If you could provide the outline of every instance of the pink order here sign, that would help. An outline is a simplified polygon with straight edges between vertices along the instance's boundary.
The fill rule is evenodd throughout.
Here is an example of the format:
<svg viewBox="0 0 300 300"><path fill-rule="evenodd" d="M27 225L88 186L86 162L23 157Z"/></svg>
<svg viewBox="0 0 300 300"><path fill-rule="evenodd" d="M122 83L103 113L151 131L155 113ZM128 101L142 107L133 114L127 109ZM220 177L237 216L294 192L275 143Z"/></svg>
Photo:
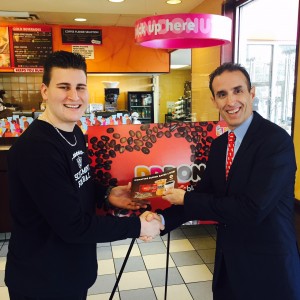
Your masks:
<svg viewBox="0 0 300 300"><path fill-rule="evenodd" d="M135 41L139 44L146 47L171 49L208 47L227 44L231 42L231 36L232 22L230 18L218 15L210 14L197 14L190 13L186 14L176 14L156 15L137 20L135 24Z"/></svg>

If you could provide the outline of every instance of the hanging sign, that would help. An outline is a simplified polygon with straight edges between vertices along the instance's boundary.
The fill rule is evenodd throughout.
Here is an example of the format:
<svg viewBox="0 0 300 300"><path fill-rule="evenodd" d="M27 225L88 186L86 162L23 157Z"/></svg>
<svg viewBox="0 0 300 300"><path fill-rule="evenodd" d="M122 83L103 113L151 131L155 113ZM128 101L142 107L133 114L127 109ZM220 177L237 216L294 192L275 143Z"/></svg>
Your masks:
<svg viewBox="0 0 300 300"><path fill-rule="evenodd" d="M231 40L231 32L232 22L230 18L218 15L208 14L168 14L166 15L157 15L137 20L135 24L135 41L139 44L146 47L171 49L208 47L222 45L229 43Z"/></svg>

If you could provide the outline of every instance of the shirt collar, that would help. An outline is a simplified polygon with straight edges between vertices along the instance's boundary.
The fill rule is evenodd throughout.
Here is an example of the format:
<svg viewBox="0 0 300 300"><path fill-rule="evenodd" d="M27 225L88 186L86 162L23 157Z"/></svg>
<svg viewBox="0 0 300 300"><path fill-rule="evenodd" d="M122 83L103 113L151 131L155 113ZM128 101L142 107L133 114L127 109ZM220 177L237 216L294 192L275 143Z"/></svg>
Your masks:
<svg viewBox="0 0 300 300"><path fill-rule="evenodd" d="M236 137L236 140L241 142L243 139L252 121L253 117L253 113L252 113L249 118L245 121L239 126L233 130L234 133ZM232 131L230 130L227 132L229 133Z"/></svg>

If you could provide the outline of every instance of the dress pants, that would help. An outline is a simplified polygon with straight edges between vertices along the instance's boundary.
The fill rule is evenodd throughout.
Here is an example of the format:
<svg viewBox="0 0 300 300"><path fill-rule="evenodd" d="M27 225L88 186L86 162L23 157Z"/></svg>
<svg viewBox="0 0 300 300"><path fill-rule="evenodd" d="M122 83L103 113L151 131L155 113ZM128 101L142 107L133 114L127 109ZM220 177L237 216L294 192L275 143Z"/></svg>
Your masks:
<svg viewBox="0 0 300 300"><path fill-rule="evenodd" d="M238 300L234 294L230 284L226 268L226 264L223 258L221 268L217 283L213 291L213 300Z"/></svg>

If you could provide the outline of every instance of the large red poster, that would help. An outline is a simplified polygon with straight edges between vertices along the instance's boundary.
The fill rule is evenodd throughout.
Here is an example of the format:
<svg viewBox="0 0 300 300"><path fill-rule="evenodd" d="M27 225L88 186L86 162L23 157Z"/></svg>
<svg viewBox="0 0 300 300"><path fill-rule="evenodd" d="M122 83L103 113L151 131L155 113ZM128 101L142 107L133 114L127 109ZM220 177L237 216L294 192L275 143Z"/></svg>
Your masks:
<svg viewBox="0 0 300 300"><path fill-rule="evenodd" d="M185 185L189 191L201 178L205 169L211 144L213 140L227 130L226 124L222 121L210 121L206 122L184 122L152 124L93 126L88 128L88 150L93 175L105 185L123 185L129 182L135 177L157 174L175 167L177 170L177 177L178 185ZM154 211L168 207L169 203L165 201L160 197L151 199L150 209ZM132 214L133 212L116 210L113 213L117 215L124 215Z"/></svg>

